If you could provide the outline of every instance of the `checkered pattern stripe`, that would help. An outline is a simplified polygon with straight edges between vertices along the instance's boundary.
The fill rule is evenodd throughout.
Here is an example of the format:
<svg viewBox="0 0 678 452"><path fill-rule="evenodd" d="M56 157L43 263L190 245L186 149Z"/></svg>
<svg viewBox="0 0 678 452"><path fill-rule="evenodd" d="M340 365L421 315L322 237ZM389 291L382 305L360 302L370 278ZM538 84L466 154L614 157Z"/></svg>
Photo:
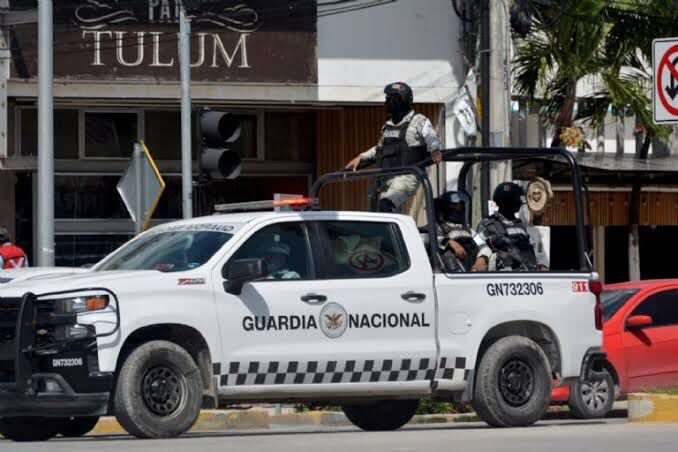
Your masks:
<svg viewBox="0 0 678 452"><path fill-rule="evenodd" d="M436 368L435 360L430 358L421 358L417 359L401 359L330 361L289 362L275 361L230 362L214 364L214 374L219 376L220 386L272 385L350 383L390 382L430 380L439 373L442 378L456 379L466 377L465 369L446 368L447 362L458 364L465 364L465 359L450 360L444 359L440 363L442 367Z"/></svg>
<svg viewBox="0 0 678 452"><path fill-rule="evenodd" d="M467 381L471 370L466 368L466 357L458 357L454 358L442 357L435 375L436 380L450 380L454 382L459 382L459 383Z"/></svg>

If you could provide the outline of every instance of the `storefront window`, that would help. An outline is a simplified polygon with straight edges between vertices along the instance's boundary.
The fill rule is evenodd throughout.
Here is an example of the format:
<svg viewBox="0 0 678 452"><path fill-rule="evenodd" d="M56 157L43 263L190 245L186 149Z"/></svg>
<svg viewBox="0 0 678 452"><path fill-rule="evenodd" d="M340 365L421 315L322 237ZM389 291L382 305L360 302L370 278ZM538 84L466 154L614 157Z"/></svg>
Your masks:
<svg viewBox="0 0 678 452"><path fill-rule="evenodd" d="M232 149L238 152L241 158L246 159L255 159L258 157L257 150L257 120L256 115L250 114L234 114L233 119L241 121L241 133L239 139L232 145Z"/></svg>
<svg viewBox="0 0 678 452"><path fill-rule="evenodd" d="M266 113L265 117L266 133L266 145L265 156L267 160L312 162L316 144L315 129L315 118L314 113L302 113L276 112L274 113Z"/></svg>
<svg viewBox="0 0 678 452"><path fill-rule="evenodd" d="M181 160L181 119L179 111L144 111L144 141L155 160ZM193 144L193 158L195 158L197 142Z"/></svg>
<svg viewBox="0 0 678 452"><path fill-rule="evenodd" d="M82 234L77 235L55 235L55 266L77 267L90 266L98 262L132 238L133 235L94 234L96 235Z"/></svg>
<svg viewBox="0 0 678 452"><path fill-rule="evenodd" d="M106 218L111 219L126 219L130 217L118 192L116 186L121 176L117 175L113 176L103 175L89 176L55 175L55 219L83 219L87 218L96 219Z"/></svg>
<svg viewBox="0 0 678 452"><path fill-rule="evenodd" d="M86 158L128 158L132 153L134 144L138 139L138 114L133 112L84 112L85 147L84 152Z"/></svg>
<svg viewBox="0 0 678 452"><path fill-rule="evenodd" d="M78 159L78 111L57 109L54 113L54 154L56 159ZM26 156L36 156L38 152L38 125L37 110L34 108L20 108L20 121L21 129L20 133L21 155Z"/></svg>

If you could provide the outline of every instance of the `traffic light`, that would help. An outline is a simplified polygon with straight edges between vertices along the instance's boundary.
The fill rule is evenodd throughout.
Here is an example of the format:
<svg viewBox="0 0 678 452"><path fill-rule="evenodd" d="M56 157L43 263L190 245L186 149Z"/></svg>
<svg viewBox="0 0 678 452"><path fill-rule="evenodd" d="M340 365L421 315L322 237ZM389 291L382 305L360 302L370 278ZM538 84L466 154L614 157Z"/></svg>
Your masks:
<svg viewBox="0 0 678 452"><path fill-rule="evenodd" d="M198 113L198 119L200 142L201 147L198 161L201 174L207 176L211 179L233 179L239 176L241 169L241 159L237 151L232 149L232 145L239 139L241 131L241 122L229 113L209 110L203 107Z"/></svg>

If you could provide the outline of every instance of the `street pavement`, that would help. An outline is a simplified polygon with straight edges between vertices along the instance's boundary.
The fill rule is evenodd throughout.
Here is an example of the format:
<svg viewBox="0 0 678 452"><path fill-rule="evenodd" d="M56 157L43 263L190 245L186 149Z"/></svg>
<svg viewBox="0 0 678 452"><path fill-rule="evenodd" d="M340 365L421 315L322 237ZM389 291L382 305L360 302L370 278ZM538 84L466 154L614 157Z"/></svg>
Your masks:
<svg viewBox="0 0 678 452"><path fill-rule="evenodd" d="M345 452L369 451L374 452L419 451L464 451L577 452L676 452L678 445L678 424L630 424L623 420L599 421L556 421L542 422L530 428L510 429L492 429L481 423L473 423L411 426L394 432L363 432L351 427L282 428L278 429L190 433L173 440L137 440L127 436L92 436L75 440L58 439L43 443L15 443L0 440L0 452L24 451L63 452L93 451L102 452L138 451L143 452L180 452L184 451L219 452L227 451L270 452L338 451Z"/></svg>

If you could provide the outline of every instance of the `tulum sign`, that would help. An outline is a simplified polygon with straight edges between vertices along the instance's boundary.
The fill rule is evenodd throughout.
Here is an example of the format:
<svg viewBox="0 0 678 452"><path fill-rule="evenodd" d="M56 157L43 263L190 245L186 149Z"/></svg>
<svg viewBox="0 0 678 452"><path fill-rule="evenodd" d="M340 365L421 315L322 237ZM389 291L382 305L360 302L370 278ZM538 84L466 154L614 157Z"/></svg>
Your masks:
<svg viewBox="0 0 678 452"><path fill-rule="evenodd" d="M317 83L316 31L317 17L315 1L261 0L215 1L202 1L201 8L189 14L191 22L191 54L192 80L197 81L309 83ZM54 10L54 78L106 79L151 79L175 81L179 79L178 37L179 0L79 0ZM12 78L37 78L37 25L14 26L12 33ZM18 0L17 6L35 7L35 0Z"/></svg>

